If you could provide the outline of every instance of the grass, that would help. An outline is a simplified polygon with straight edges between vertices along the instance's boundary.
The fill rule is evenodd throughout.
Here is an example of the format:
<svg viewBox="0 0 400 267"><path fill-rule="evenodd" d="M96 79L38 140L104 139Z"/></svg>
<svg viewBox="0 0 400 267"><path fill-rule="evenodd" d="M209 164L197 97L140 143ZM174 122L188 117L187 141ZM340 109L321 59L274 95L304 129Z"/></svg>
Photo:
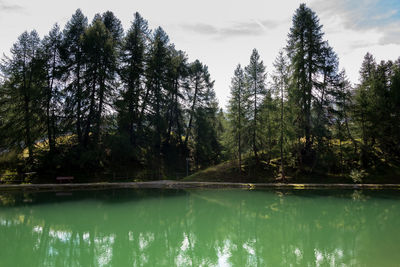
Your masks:
<svg viewBox="0 0 400 267"><path fill-rule="evenodd" d="M225 182L236 182L240 181L241 177L238 170L237 165L235 168L233 161L227 161L216 165L199 171L191 175L184 178L183 181L204 181Z"/></svg>
<svg viewBox="0 0 400 267"><path fill-rule="evenodd" d="M200 170L193 174L182 179L185 181L213 182L230 182L259 183L282 182L278 179L280 176L280 158L274 159L267 161L261 158L257 161L250 155L243 159L240 172L237 160L229 160L202 170ZM362 174L359 180L354 180L351 174L353 172L345 173L331 173L326 171L314 169L311 173L311 169L305 168L301 170L297 168L290 168L287 163L285 167L286 182L293 183L330 183L334 184L341 183L374 183L378 184L391 183L400 183L400 166L382 162L364 171L360 169L354 169Z"/></svg>
<svg viewBox="0 0 400 267"><path fill-rule="evenodd" d="M261 160L257 164L253 158L247 158L242 161L241 172L239 169L237 160L232 160L226 161L217 165L199 171L191 175L184 178L183 181L196 181L219 182L274 182L278 174L278 169L274 166L266 162Z"/></svg>

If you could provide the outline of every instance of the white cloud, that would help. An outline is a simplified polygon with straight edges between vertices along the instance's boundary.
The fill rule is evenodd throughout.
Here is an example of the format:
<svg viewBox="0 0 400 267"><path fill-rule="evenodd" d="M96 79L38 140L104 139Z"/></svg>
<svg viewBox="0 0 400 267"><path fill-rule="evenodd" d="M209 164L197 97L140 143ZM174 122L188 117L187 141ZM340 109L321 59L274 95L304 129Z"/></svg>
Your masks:
<svg viewBox="0 0 400 267"><path fill-rule="evenodd" d="M211 24L201 23L190 24L184 23L180 26L185 30L190 34L196 33L218 39L232 38L236 37L257 36L263 35L269 30L273 29L279 25L279 21L265 20L261 21L254 19L253 20L237 22L230 23L229 25L220 27Z"/></svg>
<svg viewBox="0 0 400 267"><path fill-rule="evenodd" d="M4 13L6 12L13 13L23 11L24 9L23 7L17 4L11 4L7 2L3 1L0 1L0 13Z"/></svg>

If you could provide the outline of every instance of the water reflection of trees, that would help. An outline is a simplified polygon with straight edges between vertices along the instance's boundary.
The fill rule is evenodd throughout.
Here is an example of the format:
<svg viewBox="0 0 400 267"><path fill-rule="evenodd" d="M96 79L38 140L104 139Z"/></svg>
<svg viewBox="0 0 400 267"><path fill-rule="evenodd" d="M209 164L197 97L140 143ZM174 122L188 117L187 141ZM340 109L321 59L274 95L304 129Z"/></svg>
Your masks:
<svg viewBox="0 0 400 267"><path fill-rule="evenodd" d="M253 192L234 190L192 190L153 197L124 194L100 199L70 202L39 202L0 208L0 265L9 266L144 266L216 266L220 265L247 266L286 266L293 264L305 266L312 265L331 265L384 266L383 261L387 261L387 265L398 264L400 257L397 252L400 235L397 229L400 222L398 200L389 198L373 198L358 191L350 193L347 197L329 196L288 192ZM16 203L11 194L6 198L9 203ZM35 195L28 198L35 200Z"/></svg>

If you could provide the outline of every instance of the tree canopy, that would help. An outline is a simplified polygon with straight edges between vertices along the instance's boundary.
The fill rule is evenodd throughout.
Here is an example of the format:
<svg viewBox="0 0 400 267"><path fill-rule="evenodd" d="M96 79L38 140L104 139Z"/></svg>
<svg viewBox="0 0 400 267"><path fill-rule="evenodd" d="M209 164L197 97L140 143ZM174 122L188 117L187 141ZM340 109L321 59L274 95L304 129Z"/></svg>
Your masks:
<svg viewBox="0 0 400 267"><path fill-rule="evenodd" d="M286 42L275 59L272 70L268 72L257 49L252 49L247 66L237 65L233 72L229 102L226 110L219 108L214 89L214 82L207 66L198 60L191 61L185 52L176 48L163 28L150 29L147 21L138 12L134 13L130 27L125 32L119 19L110 11L95 15L91 24L79 8L62 29L56 23L45 37L40 38L36 31L22 33L11 49L8 57L4 56L1 62L0 95L0 174L37 172L39 181L51 179L56 175L74 175L83 180L122 177L141 179L181 178L188 172L200 170L227 160L240 178L258 176L263 182L277 177L284 180L314 174L350 177L356 182L372 173L400 167L400 59L376 62L372 54L366 53L361 65L359 84L349 83L345 70L339 70L339 58L326 39L317 14L302 3L294 13Z"/></svg>

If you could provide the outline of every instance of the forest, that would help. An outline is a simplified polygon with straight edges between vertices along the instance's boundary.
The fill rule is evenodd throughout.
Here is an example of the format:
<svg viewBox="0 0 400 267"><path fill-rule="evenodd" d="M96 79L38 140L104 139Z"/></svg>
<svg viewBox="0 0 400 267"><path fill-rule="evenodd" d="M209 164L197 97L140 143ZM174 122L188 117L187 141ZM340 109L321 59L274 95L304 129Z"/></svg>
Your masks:
<svg viewBox="0 0 400 267"><path fill-rule="evenodd" d="M339 69L339 58L326 39L318 15L302 3L292 16L292 26L288 29L287 42L273 61L273 70L267 70L256 48L251 52L248 65L233 67L229 103L225 110L219 106L214 89L214 82L206 64L197 60L190 62L186 53L176 48L162 28L150 29L147 21L136 11L129 29L124 30L121 21L110 11L95 15L91 22L78 8L62 30L56 23L45 37L41 38L35 30L22 33L12 47L9 56L3 55L0 66L0 179L4 182L18 181L39 183L53 181L56 176L74 176L77 181L180 179L191 173L186 179L265 182L275 181L352 182L398 182L400 178L400 58L379 62L368 52L361 61L359 83L351 84L344 69Z"/></svg>

